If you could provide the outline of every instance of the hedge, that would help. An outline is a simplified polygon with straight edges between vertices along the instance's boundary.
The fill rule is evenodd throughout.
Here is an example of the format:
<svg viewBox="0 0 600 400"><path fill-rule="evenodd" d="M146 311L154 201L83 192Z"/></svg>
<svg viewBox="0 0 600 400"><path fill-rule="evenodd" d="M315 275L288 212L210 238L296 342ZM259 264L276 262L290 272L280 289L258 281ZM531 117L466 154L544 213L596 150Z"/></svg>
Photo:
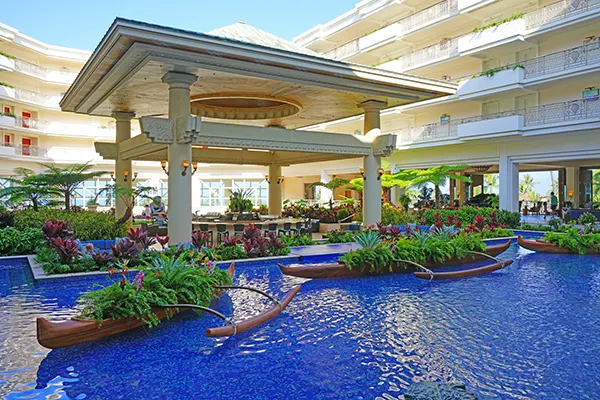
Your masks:
<svg viewBox="0 0 600 400"><path fill-rule="evenodd" d="M477 216L488 218L492 212L496 212L499 223L503 224L508 228L515 229L519 227L520 223L520 213L516 212L511 212L504 210L499 210L492 208L479 208L468 206L464 206L456 210L442 210L440 209L424 210L420 216L424 225L432 225L435 221L435 214L439 212L442 222L446 220L448 216L456 216L463 222L463 226L473 222L473 219Z"/></svg>
<svg viewBox="0 0 600 400"><path fill-rule="evenodd" d="M8 227L0 230L0 256L8 256L33 254L42 246L44 239L41 229L39 228L22 229L22 230L12 227Z"/></svg>
<svg viewBox="0 0 600 400"><path fill-rule="evenodd" d="M13 224L15 228L20 230L34 228L40 229L44 222L52 220L66 221L74 232L75 236L82 241L95 240L110 240L120 237L124 237L128 228L126 224L118 225L116 220L113 215L107 213L84 211L68 211L57 209L43 208L36 212L31 209L13 211L12 213L14 220Z"/></svg>

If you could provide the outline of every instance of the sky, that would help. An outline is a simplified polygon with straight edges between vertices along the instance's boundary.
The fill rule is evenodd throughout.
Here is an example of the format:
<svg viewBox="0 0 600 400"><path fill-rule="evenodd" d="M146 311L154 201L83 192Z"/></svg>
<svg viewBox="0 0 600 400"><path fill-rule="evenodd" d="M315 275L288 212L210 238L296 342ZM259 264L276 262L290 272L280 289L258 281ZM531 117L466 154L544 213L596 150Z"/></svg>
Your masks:
<svg viewBox="0 0 600 400"><path fill-rule="evenodd" d="M300 1L278 0L201 0L189 1L173 0L169 1L143 0L104 0L100 1L82 0L20 0L3 7L0 16L0 22L15 28L27 35L49 44L88 50L94 49L110 26L115 17L120 17L200 32L205 32L240 21L244 22L283 38L291 41L294 37L316 25L325 23L332 19L353 8L357 0L304 0Z"/></svg>

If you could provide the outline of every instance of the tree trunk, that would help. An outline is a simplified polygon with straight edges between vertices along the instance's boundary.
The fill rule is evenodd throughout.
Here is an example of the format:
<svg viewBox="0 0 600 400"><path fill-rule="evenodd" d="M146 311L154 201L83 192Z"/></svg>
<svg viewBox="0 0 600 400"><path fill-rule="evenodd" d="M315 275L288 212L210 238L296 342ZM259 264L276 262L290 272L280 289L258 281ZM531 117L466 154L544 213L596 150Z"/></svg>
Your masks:
<svg viewBox="0 0 600 400"><path fill-rule="evenodd" d="M435 185L435 202L436 208L440 208L440 199L441 193L439 185Z"/></svg>
<svg viewBox="0 0 600 400"><path fill-rule="evenodd" d="M37 198L32 198L31 200L32 202L33 209L36 213L39 209L38 200Z"/></svg>
<svg viewBox="0 0 600 400"><path fill-rule="evenodd" d="M71 196L70 190L66 190L64 194L65 202L65 210L69 211L71 207L70 206L70 194Z"/></svg>

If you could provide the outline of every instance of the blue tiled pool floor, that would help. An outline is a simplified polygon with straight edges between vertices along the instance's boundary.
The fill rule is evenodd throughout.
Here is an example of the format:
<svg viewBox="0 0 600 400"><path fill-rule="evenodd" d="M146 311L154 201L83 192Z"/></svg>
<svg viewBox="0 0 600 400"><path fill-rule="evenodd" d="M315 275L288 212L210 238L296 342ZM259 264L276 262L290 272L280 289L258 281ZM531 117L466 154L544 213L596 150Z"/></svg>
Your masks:
<svg viewBox="0 0 600 400"><path fill-rule="evenodd" d="M34 285L22 264L0 260L0 395L10 399L32 398L83 399L372 399L399 397L411 382L427 379L461 381L482 396L503 399L597 399L600 392L600 347L597 343L600 323L600 257L535 254L514 245L501 257L518 259L511 267L487 275L454 281L426 282L405 274L360 278L310 281L281 275L274 262L237 265L236 282L266 290L280 296L296 284L303 283L302 291L279 317L256 329L229 339L210 339L203 336L204 329L221 324L210 316L186 312L152 330L141 328L107 339L70 348L49 351L36 344L34 317L43 315L55 319L65 319L72 315L76 297L93 282ZM232 291L213 304L219 310L240 320L255 314L269 304L255 294ZM304 262L335 261L336 255L304 257Z"/></svg>

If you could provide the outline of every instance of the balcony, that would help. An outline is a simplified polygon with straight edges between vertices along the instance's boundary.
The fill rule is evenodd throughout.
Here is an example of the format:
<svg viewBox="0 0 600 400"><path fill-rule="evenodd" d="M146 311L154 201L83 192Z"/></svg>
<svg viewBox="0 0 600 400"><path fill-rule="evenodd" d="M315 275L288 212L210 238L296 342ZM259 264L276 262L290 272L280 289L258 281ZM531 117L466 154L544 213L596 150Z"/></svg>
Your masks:
<svg viewBox="0 0 600 400"><path fill-rule="evenodd" d="M59 109L59 102L62 96L53 96L43 95L39 93L20 88L4 86L0 85L0 98L6 98L27 103L46 108L55 109Z"/></svg>
<svg viewBox="0 0 600 400"><path fill-rule="evenodd" d="M458 44L460 37L456 37L457 38L444 39L439 43L431 45L409 54L402 56L395 60L390 61L380 65L379 67L383 69L402 72L417 68L424 65L442 61L459 55L458 50Z"/></svg>
<svg viewBox="0 0 600 400"><path fill-rule="evenodd" d="M518 134L522 131L524 124L523 110L514 110L510 111L478 116L462 119L458 121L458 137L463 140L488 138L506 136Z"/></svg>
<svg viewBox="0 0 600 400"><path fill-rule="evenodd" d="M0 146L0 156L20 156L29 157L46 158L47 156L48 150L37 146L25 145L16 145L16 146L4 144L5 145Z"/></svg>
<svg viewBox="0 0 600 400"><path fill-rule="evenodd" d="M600 43L596 42L590 44L547 55L530 60L523 63L524 69L524 78L528 80L539 80L539 78L547 78L555 76L561 76L565 72L571 75L576 72L586 72L591 67L595 69L600 65Z"/></svg>
<svg viewBox="0 0 600 400"><path fill-rule="evenodd" d="M457 94L461 100L483 97L495 94L499 92L505 93L509 91L522 89L526 71L522 64L504 66L502 70L496 70L488 71L486 75L470 78L462 78L458 79L459 88Z"/></svg>
<svg viewBox="0 0 600 400"><path fill-rule="evenodd" d="M416 142L438 141L440 140L456 138L458 131L458 124L452 122L444 124L436 123L413 127L390 132L389 133L398 135L398 145L400 146Z"/></svg>
<svg viewBox="0 0 600 400"><path fill-rule="evenodd" d="M600 0L564 0L526 14L525 17L525 25L527 30L538 28L546 24L572 17L580 18L584 14L590 11L594 11L600 8Z"/></svg>
<svg viewBox="0 0 600 400"><path fill-rule="evenodd" d="M379 49L383 56L386 52L380 48L389 43L399 40L404 36L407 36L420 29L448 17L456 12L458 8L457 4L457 0L445 0L441 2L413 14L399 21L380 28L373 32L338 47L324 54L326 57L338 60L347 60L368 51L374 56L380 56L373 52Z"/></svg>
<svg viewBox="0 0 600 400"><path fill-rule="evenodd" d="M73 82L77 75L77 73L66 70L54 70L45 68L17 58L14 63L14 70L37 78L47 82L64 84L69 85Z"/></svg>

